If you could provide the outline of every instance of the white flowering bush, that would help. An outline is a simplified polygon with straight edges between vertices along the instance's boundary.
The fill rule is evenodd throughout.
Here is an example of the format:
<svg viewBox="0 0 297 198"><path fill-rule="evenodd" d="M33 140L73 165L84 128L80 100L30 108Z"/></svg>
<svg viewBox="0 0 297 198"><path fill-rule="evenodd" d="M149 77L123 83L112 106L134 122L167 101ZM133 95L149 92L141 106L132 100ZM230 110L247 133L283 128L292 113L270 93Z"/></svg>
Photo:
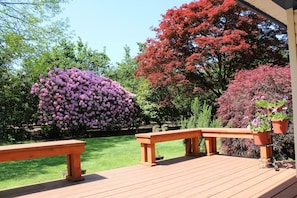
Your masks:
<svg viewBox="0 0 297 198"><path fill-rule="evenodd" d="M119 128L132 126L137 115L138 109L135 104L133 99L135 95L127 91L116 82L104 77L96 75L94 72L86 71L82 71L76 68L68 69L58 69L56 68L49 71L47 77L40 76L40 82L33 85L31 89L31 93L37 95L39 98L39 102L38 111L39 115L38 119L41 125L52 125L62 129L76 129L82 126L90 127L93 126L97 126L100 130L104 130L112 128Z"/></svg>

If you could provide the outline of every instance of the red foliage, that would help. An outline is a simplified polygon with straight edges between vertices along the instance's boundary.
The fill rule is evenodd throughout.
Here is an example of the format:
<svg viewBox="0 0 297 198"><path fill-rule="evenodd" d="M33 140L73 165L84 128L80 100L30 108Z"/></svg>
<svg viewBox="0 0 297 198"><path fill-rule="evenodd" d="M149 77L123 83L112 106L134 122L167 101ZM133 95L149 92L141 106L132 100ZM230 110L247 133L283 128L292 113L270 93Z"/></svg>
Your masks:
<svg viewBox="0 0 297 198"><path fill-rule="evenodd" d="M263 96L268 100L281 99L286 96L291 100L292 97L291 92L291 83L290 70L289 66L283 67L268 65L262 65L255 69L251 70L243 70L238 72L228 86L227 90L216 100L219 107L217 110L217 116L222 117L223 126L230 122L232 127L246 128L257 111L264 111L260 108L255 106L255 100ZM249 157L259 157L259 148L253 144L253 140L249 139L236 139L222 138L221 149L225 154ZM278 140L277 147L273 148L280 150L274 152L278 156L293 156L294 154L290 153L293 147L294 143L292 135L285 137L284 140Z"/></svg>
<svg viewBox="0 0 297 198"><path fill-rule="evenodd" d="M243 128L247 127L248 123L253 117L257 111L261 111L259 107L255 107L254 101L262 96L264 96L266 100L279 99L284 98L284 96L288 96L291 100L291 83L290 70L289 66L283 67L268 65L262 65L255 69L251 70L243 70L238 72L228 86L227 90L217 99L217 103L219 107L217 111L217 115L222 117L222 121L224 125L230 122L232 127L239 127Z"/></svg>
<svg viewBox="0 0 297 198"><path fill-rule="evenodd" d="M287 64L287 60L282 57L280 50L286 48L285 42L274 37L282 30L279 28L270 28L272 24L263 18L237 5L234 0L201 0L192 2L188 4L184 4L179 8L169 9L163 18L158 27L153 30L156 32L156 38L147 40L145 44L144 52L137 56L138 67L136 72L137 76L143 76L149 80L153 87L161 86L165 87L180 84L192 84L193 89L210 91L218 97L228 84L228 79L232 79L235 72L241 69L248 69L256 67L260 60L262 63L271 62L269 63ZM261 26L257 25L261 22Z"/></svg>

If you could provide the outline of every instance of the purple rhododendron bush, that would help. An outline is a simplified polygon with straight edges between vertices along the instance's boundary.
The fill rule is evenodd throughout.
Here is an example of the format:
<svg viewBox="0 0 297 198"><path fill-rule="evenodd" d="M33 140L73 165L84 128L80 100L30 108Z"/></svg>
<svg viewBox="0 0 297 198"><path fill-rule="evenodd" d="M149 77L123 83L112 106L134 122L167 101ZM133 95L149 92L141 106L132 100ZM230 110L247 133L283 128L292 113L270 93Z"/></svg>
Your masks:
<svg viewBox="0 0 297 198"><path fill-rule="evenodd" d="M48 125L57 127L60 129L74 130L79 128L96 126L100 130L107 130L116 129L133 126L138 110L133 99L135 95L127 91L116 82L104 77L96 75L94 72L86 71L82 71L76 68L68 69L58 69L56 68L49 71L47 77L40 76L40 82L33 85L31 89L31 93L37 95L39 98L39 104L38 108L39 112L39 123L43 125Z"/></svg>
<svg viewBox="0 0 297 198"><path fill-rule="evenodd" d="M292 98L291 87L291 79L289 66L282 67L273 65L262 65L257 68L252 70L243 70L238 72L228 86L227 90L223 93L221 97L216 100L219 107L216 115L221 117L223 126L229 124L231 127L244 128L248 127L250 121L254 119L256 112L260 112L264 110L259 107L255 106L255 100L262 98L269 100L276 100L284 98L288 98L290 102ZM250 157L259 157L259 147L254 145L252 139L222 139L222 146L221 148L226 154ZM274 138L277 142L274 147L274 149L278 155L285 158L289 157L294 158L294 154L293 130L291 126L287 135L278 135Z"/></svg>

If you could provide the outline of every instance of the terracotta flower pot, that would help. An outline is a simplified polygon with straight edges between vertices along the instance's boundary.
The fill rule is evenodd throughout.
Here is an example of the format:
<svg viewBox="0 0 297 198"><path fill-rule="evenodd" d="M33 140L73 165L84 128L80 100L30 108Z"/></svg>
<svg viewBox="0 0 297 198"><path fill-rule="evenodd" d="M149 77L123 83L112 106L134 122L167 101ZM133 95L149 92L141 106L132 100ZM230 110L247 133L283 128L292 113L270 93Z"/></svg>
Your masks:
<svg viewBox="0 0 297 198"><path fill-rule="evenodd" d="M265 145L269 144L269 138L270 132L268 131L266 132L261 132L253 133L254 143L256 145L262 146Z"/></svg>
<svg viewBox="0 0 297 198"><path fill-rule="evenodd" d="M286 120L272 120L272 124L274 133L279 134L286 134L288 129L288 122L290 121Z"/></svg>

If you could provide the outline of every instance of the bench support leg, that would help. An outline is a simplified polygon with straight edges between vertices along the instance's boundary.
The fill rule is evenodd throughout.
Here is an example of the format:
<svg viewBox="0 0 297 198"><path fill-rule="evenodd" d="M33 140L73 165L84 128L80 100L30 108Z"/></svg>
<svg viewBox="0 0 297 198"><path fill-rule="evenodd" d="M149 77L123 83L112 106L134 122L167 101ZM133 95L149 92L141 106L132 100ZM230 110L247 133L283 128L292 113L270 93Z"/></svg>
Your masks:
<svg viewBox="0 0 297 198"><path fill-rule="evenodd" d="M148 155L147 159L148 157L148 165L152 166L156 165L155 149L155 144L148 144L147 147Z"/></svg>
<svg viewBox="0 0 297 198"><path fill-rule="evenodd" d="M141 143L141 163L144 163L148 161L147 144Z"/></svg>
<svg viewBox="0 0 297 198"><path fill-rule="evenodd" d="M147 144L141 143L141 163L149 166L153 166L156 165L155 147L155 144Z"/></svg>
<svg viewBox="0 0 297 198"><path fill-rule="evenodd" d="M67 163L68 175L66 177L67 180L74 181L80 181L84 179L81 175L81 168L80 153L76 153L74 154L68 154L67 157Z"/></svg>
<svg viewBox="0 0 297 198"><path fill-rule="evenodd" d="M199 140L197 136L196 138L192 138L192 148L193 150L192 151L194 156L197 157L199 156Z"/></svg>
<svg viewBox="0 0 297 198"><path fill-rule="evenodd" d="M205 140L206 148L206 152L208 156L212 155L217 154L216 142L216 138L214 137L206 137Z"/></svg>
<svg viewBox="0 0 297 198"><path fill-rule="evenodd" d="M185 139L185 147L186 151L185 155L187 156L191 155L192 156L198 157L199 155L199 139L197 138L193 138L189 139Z"/></svg>
<svg viewBox="0 0 297 198"><path fill-rule="evenodd" d="M192 151L191 146L191 139L185 139L185 156L189 156L191 153L191 149Z"/></svg>

